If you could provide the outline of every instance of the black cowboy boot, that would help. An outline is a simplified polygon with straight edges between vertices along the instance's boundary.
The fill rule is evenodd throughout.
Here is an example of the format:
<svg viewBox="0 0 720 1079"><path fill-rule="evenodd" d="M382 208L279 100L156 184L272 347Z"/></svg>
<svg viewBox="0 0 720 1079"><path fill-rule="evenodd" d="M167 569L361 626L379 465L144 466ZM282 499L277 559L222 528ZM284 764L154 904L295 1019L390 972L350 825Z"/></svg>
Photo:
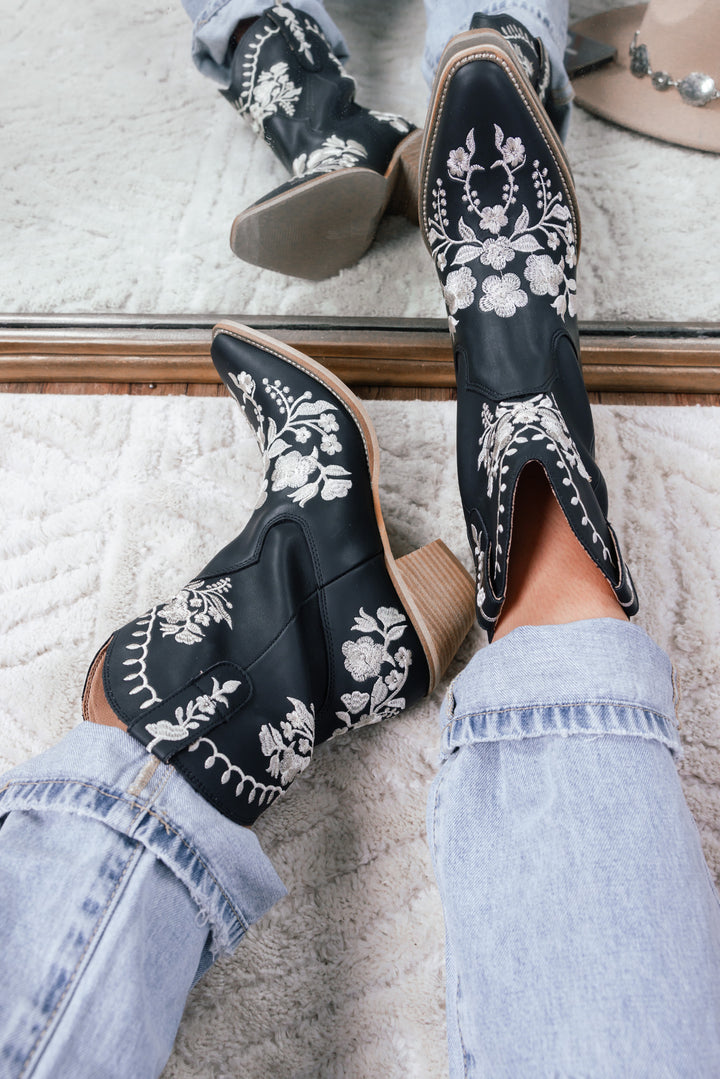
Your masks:
<svg viewBox="0 0 720 1079"><path fill-rule="evenodd" d="M354 102L355 86L332 51L318 24L308 14L279 3L251 25L239 42L233 56L231 86L223 94L265 139L293 177L238 216L231 231L231 248L242 260L287 274L316 280L329 276L356 262L370 245L385 211L403 213L417 222L417 158L421 133L401 117L367 110Z"/></svg>
<svg viewBox="0 0 720 1079"><path fill-rule="evenodd" d="M575 269L580 240L578 212L572 178L563 148L513 45L496 29L488 27L463 33L449 44L438 68L421 155L420 174L420 225L443 287L453 342L458 392L457 450L460 491L477 570L477 619L492 637L505 597L514 497L520 473L528 462L539 461L575 535L609 581L627 614L637 611L635 591L607 517L607 491L594 457L594 430L579 360L579 339L575 309Z"/></svg>
<svg viewBox="0 0 720 1079"><path fill-rule="evenodd" d="M160 760L172 762L194 788L223 813L239 823L250 824L310 762L314 747L338 733L392 716L433 689L473 621L473 581L440 540L395 561L390 551L378 501L378 448L371 422L360 401L330 372L295 350L249 329L228 324L216 328L212 349L214 364L255 430L266 471L259 504L243 531L178 594L117 631L95 658L87 679L84 703L86 719L104 709L106 723L119 721Z"/></svg>

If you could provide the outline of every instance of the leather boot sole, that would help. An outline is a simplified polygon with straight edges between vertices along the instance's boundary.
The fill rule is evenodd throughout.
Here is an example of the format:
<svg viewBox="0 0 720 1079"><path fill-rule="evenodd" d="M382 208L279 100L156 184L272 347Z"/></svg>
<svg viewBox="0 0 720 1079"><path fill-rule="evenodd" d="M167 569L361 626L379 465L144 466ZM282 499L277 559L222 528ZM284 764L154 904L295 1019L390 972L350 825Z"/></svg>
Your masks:
<svg viewBox="0 0 720 1079"><path fill-rule="evenodd" d="M573 214L578 254L581 246L580 219L571 171L564 147L524 70L511 44L496 30L484 28L464 32L453 38L441 56L431 92L431 104L423 135L419 166L419 219L423 236L427 246L427 228L423 227L424 210L422 193L428 184L428 171L438 127L438 122L444 106L446 89L456 70L468 63L476 61L487 61L501 66L511 80L555 158L561 175L565 196Z"/></svg>
<svg viewBox="0 0 720 1079"><path fill-rule="evenodd" d="M324 174L252 206L236 217L232 226L230 242L234 254L243 261L288 275L311 280L324 279L357 262L372 244L380 221L386 212L403 214L417 224L417 165L421 136L420 131L412 131L397 147L385 174L357 166Z"/></svg>
<svg viewBox="0 0 720 1079"><path fill-rule="evenodd" d="M391 550L379 500L379 448L375 431L369 415L362 403L342 381L315 360L267 335L246 326L231 322L223 322L214 327L213 336L222 333L253 344L306 372L343 403L359 429L365 446L376 520L384 551L386 569L422 644L429 667L430 693L441 677L470 629L475 617L475 581L440 539L396 560Z"/></svg>

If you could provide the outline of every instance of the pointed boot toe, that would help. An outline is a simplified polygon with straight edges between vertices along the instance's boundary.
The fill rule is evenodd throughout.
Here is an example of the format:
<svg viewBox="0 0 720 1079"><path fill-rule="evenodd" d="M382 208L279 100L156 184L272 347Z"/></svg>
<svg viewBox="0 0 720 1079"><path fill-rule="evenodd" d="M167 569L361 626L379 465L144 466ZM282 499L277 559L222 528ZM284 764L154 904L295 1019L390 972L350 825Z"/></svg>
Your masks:
<svg viewBox="0 0 720 1079"><path fill-rule="evenodd" d="M253 330L230 324L217 326L211 351L217 369L255 431L263 463L263 481L257 507L242 532L172 599L156 606L115 633L90 667L84 708L104 707L156 757L171 762L208 801L238 823L251 824L309 763L315 746L344 731L391 717L432 691L474 619L474 582L440 540L396 561L391 554L378 499L378 452L375 434L365 409L344 384L310 358Z"/></svg>
<svg viewBox="0 0 720 1079"><path fill-rule="evenodd" d="M627 614L637 611L636 593L607 517L607 491L595 459L592 417L579 362L575 275L580 239L580 223L572 176L563 147L541 101L542 51L535 69L498 28L487 26L466 32L450 43L438 68L420 160L420 226L443 288L453 342L458 394L457 445L460 493L477 570L477 618L491 638L505 599L514 497L521 471L529 462L538 461L575 535L608 580Z"/></svg>

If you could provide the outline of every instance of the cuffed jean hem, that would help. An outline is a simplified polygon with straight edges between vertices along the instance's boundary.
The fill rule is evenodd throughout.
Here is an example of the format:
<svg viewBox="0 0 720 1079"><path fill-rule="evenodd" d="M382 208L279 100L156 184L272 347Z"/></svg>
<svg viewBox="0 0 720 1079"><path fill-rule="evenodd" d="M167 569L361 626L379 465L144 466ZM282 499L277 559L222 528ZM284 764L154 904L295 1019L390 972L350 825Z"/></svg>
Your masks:
<svg viewBox="0 0 720 1079"><path fill-rule="evenodd" d="M192 58L199 71L225 88L231 84L231 70L227 54L229 40L235 28L240 21L261 16L272 4L271 0L189 0L183 0L183 5L193 24ZM342 61L348 58L348 49L341 32L325 10L321 0L293 0L292 7L305 12L316 21L327 38L334 53Z"/></svg>
<svg viewBox="0 0 720 1079"><path fill-rule="evenodd" d="M443 756L447 758L460 746L478 742L514 740L552 735L625 735L659 741L678 756L681 750L675 714L672 669L669 659L641 628L611 617L552 626L521 627L477 653L451 685L441 710Z"/></svg>
<svg viewBox="0 0 720 1079"><path fill-rule="evenodd" d="M249 926L287 892L252 832L227 819L197 794L172 766L162 764L123 730L83 722L51 749L0 777L0 819L15 811L49 811L91 817L144 846L178 878L205 917L211 937L210 948L214 956L233 952Z"/></svg>

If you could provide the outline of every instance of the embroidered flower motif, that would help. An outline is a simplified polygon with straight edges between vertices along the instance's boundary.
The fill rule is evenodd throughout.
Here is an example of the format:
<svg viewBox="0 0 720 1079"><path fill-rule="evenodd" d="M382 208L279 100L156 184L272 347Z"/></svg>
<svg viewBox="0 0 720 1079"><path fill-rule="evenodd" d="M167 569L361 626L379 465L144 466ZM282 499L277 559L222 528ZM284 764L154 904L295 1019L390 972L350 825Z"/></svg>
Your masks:
<svg viewBox="0 0 720 1079"><path fill-rule="evenodd" d="M212 693L200 695L186 704L184 710L182 706L175 708L175 724L165 719L146 724L146 730L153 737L146 749L151 753L157 744L163 741L175 742L184 740L204 722L214 716L220 705L229 708L229 697L242 683L237 680L227 680L221 686L216 678L212 677Z"/></svg>
<svg viewBox="0 0 720 1079"><path fill-rule="evenodd" d="M325 501L345 497L352 486L351 473L339 464L325 463L321 455L331 457L342 451L342 445L335 432L340 430L335 414L337 406L328 400L314 399L309 389L296 397L278 380L262 379L262 388L269 401L273 403L282 422L280 427L274 418L267 418L257 398L257 387L246 371L230 374L231 388L244 408L252 414L254 428L263 459L265 478L258 506L266 500L268 484L273 492L289 491L291 500L302 506L318 494ZM307 454L293 448L289 438L304 446L314 437L318 442Z"/></svg>
<svg viewBox="0 0 720 1079"><path fill-rule="evenodd" d="M288 63L279 61L267 70L261 72L253 88L251 102L247 111L256 130L260 130L263 121L281 110L288 116L293 116L295 112L295 105L301 93L301 88L293 83L290 78Z"/></svg>
<svg viewBox="0 0 720 1079"><path fill-rule="evenodd" d="M379 112L374 110L369 110L369 115L380 122L387 123L397 131L401 133L408 133L411 129L411 124L402 117L392 113Z"/></svg>
<svg viewBox="0 0 720 1079"><path fill-rule="evenodd" d="M533 255L527 258L524 274L530 285L531 291L538 296L546 295L557 296L564 279L563 267L554 263L549 255Z"/></svg>
<svg viewBox="0 0 720 1079"><path fill-rule="evenodd" d="M467 308L473 301L477 281L467 266L462 266L459 270L451 271L448 275L444 288L444 297L449 313L454 314L460 309Z"/></svg>
<svg viewBox="0 0 720 1079"><path fill-rule="evenodd" d="M476 150L474 130L468 131L465 146L450 151L446 164L449 183L462 185L463 214L452 225L448 213L448 198L443 179L436 179L430 195L432 212L426 221L426 235L441 279L449 265L465 267L475 261L501 273L519 254L525 257L524 273L534 295L553 297L552 306L561 318L575 314L575 283L573 272L577 259L572 215L560 192L554 191L548 168L536 160L528 167L523 139L512 136L506 139L501 127L495 125L496 160L487 166L474 163ZM482 283L480 310L509 318L528 303L528 295L520 286L520 278L513 273L498 277L490 275ZM463 306L457 299L478 287L474 276L452 277L460 271L450 270L445 281L446 299L450 316ZM482 197L482 184L493 169L502 169L506 177L500 202L490 205ZM523 196L516 177L527 167L532 169ZM536 211L532 215L528 203L534 200ZM552 259L547 251L557 252Z"/></svg>
<svg viewBox="0 0 720 1079"><path fill-rule="evenodd" d="M465 175L469 169L471 162L471 155L463 148L462 147L450 151L447 166L450 175L457 177L461 177Z"/></svg>
<svg viewBox="0 0 720 1079"><path fill-rule="evenodd" d="M479 220L480 227L489 231L495 234L499 234L502 229L508 224L508 219L504 207L500 205L496 205L492 207L485 207L480 211Z"/></svg>
<svg viewBox="0 0 720 1079"><path fill-rule="evenodd" d="M286 787L309 765L312 755L315 736L315 718L312 706L310 710L300 701L294 698L287 698L294 707L292 711L286 714L286 720L280 724L280 730L269 724L263 725L259 734L261 750L265 756L269 758L268 771L273 778L279 778L282 787Z"/></svg>
<svg viewBox="0 0 720 1079"><path fill-rule="evenodd" d="M479 302L480 311L488 312L493 311L501 317L509 318L513 316L518 308L525 307L528 302L528 296L521 288L521 282L515 273L508 273L500 277L492 276L485 279L482 283L482 287L484 295Z"/></svg>
<svg viewBox="0 0 720 1079"><path fill-rule="evenodd" d="M503 160L512 170L525 162L525 148L521 139L517 137L509 137L500 148Z"/></svg>
<svg viewBox="0 0 720 1079"><path fill-rule="evenodd" d="M266 805L275 800L310 762L313 753L315 734L315 715L313 705L308 709L300 700L288 697L288 702L294 707L281 724L279 730L270 724L263 725L259 733L260 749L268 759L267 775L280 782L267 783L249 774L222 752L211 738L203 735L187 748L189 752L196 752L202 747L209 747L209 753L204 762L204 769L209 770L219 763L224 767L219 780L220 784L227 784L232 778L236 779L235 796L239 797L247 790L247 799L250 804Z"/></svg>
<svg viewBox="0 0 720 1079"><path fill-rule="evenodd" d="M367 149L356 140L350 139L346 141L335 135L330 135L321 146L308 154L303 153L294 160L292 166L292 175L296 178L301 178L314 173L326 173L354 166L367 158Z"/></svg>
<svg viewBox="0 0 720 1079"><path fill-rule="evenodd" d="M364 636L358 639L344 642L342 649L345 660L345 667L356 681L362 681L379 674L382 666L384 650L382 644L375 642L370 636Z"/></svg>
<svg viewBox="0 0 720 1079"><path fill-rule="evenodd" d="M395 607L380 607L373 618L361 607L351 631L362 633L362 637L344 642L342 647L346 668L357 683L375 679L369 692L355 690L340 697L345 709L335 713L345 727L363 725L381 720L395 714L405 707L405 699L398 695L406 681L412 661L412 651L402 645L391 655L390 644L402 638L407 628L406 616Z"/></svg>
<svg viewBox="0 0 720 1079"><path fill-rule="evenodd" d="M480 250L480 259L482 264L491 266L494 270L503 270L507 264L515 258L515 251L509 240L503 236L498 236L497 238L485 240L482 244Z"/></svg>
<svg viewBox="0 0 720 1079"><path fill-rule="evenodd" d="M225 596L231 587L230 577L225 577L217 581L210 583L197 580L193 581L178 593L171 601L157 608L157 615L163 637L174 635L176 642L193 646L205 637L205 629L213 623L225 622L232 629L232 620L229 612L233 605Z"/></svg>
<svg viewBox="0 0 720 1079"><path fill-rule="evenodd" d="M299 451L293 450L278 458L271 479L273 491L281 491L288 488L297 489L307 482L308 478L318 467L317 458L311 455L303 456Z"/></svg>

